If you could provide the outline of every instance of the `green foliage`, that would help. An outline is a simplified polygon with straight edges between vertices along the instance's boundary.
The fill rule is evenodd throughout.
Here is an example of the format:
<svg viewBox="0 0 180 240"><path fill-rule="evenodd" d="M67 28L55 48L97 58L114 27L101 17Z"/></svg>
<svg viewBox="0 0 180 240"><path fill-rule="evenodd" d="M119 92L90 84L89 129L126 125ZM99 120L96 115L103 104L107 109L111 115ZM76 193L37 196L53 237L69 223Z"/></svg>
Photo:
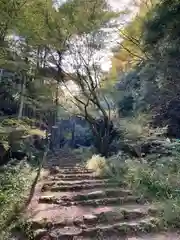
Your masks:
<svg viewBox="0 0 180 240"><path fill-rule="evenodd" d="M125 179L128 169L128 167L126 163L125 165L125 161L127 161L127 156L123 156L123 155L119 153L115 155L106 160L107 161L107 165L105 173L105 175L111 178L117 182L123 183Z"/></svg>
<svg viewBox="0 0 180 240"><path fill-rule="evenodd" d="M180 226L180 198L178 197L176 198L169 199L160 204L159 206L161 210L161 212L160 216L163 226L164 226L168 229L170 226L174 228L179 228Z"/></svg>
<svg viewBox="0 0 180 240"><path fill-rule="evenodd" d="M141 161L136 160L132 160L126 159L124 162L121 157L120 160L118 156L113 156L115 157L108 160L111 161L111 166L114 166L114 169L116 169L112 175L113 178L118 179L118 176L123 176L123 181L125 181L129 186L131 188L137 193L144 196L157 201L163 201L167 199L174 199L180 197L180 193L178 189L179 184L180 180L179 163L179 159L180 153L178 147L174 151L173 157L166 157L166 156L159 158L157 154L147 156ZM118 173L117 168L121 173L121 169L123 173L122 175ZM151 161L153 157L154 161Z"/></svg>
<svg viewBox="0 0 180 240"><path fill-rule="evenodd" d="M145 50L149 52L151 59L155 62L158 69L162 76L159 80L159 84L161 87L161 98L164 99L166 98L166 101L170 101L179 91L179 71L178 67L179 63L179 56L180 50L179 46L180 42L179 32L177 27L180 22L179 13L180 5L179 1L169 1L163 0L158 4L149 12L148 17L144 25L143 46Z"/></svg>
<svg viewBox="0 0 180 240"><path fill-rule="evenodd" d="M133 98L130 94L129 96L125 96L118 104L118 109L120 117L121 116L127 116L131 114L132 114L133 108L134 99Z"/></svg>
<svg viewBox="0 0 180 240"><path fill-rule="evenodd" d="M6 119L2 120L1 125L3 127L7 127L11 128L12 127L17 128L21 128L28 129L33 127L34 126L35 126L36 121L35 119L31 119L27 117L23 117L22 119L10 118L4 118Z"/></svg>
<svg viewBox="0 0 180 240"><path fill-rule="evenodd" d="M34 173L35 173L30 166L23 162L21 162L21 163L15 166L8 165L3 168L1 168L0 173L0 206L1 210L0 219L0 231L2 239L9 239L9 234L8 230L11 230L8 228L14 227L14 221L18 219L19 215L19 211L24 203L25 199L26 199L26 195L29 188L32 183L34 177ZM12 227L8 226L11 225L12 223Z"/></svg>
<svg viewBox="0 0 180 240"><path fill-rule="evenodd" d="M8 4L3 0L0 5L1 13L0 40L2 39L2 52L6 53L1 57L0 66L4 69L17 73L21 78L17 81L12 77L2 84L4 95L0 96L6 100L3 104L2 110L11 109L7 114L18 114L20 119L22 114L31 117L45 119L54 122L57 109L56 108L59 103L58 96L57 84L64 80L64 73L62 67L62 56L66 55L71 46L70 42L74 37L81 36L86 36L89 34L97 32L104 26L109 23L109 20L118 15L111 11L105 0L81 1L74 0L65 2L61 4L55 9L52 1L32 0L25 1L23 0L16 0ZM99 48L98 44L92 42L92 48ZM55 68L49 66L52 65L58 67L58 75ZM54 53L56 53L59 59L54 58ZM13 36L8 36L13 32ZM15 34L18 38L14 36Z"/></svg>
<svg viewBox="0 0 180 240"><path fill-rule="evenodd" d="M153 169L147 165L146 164L137 166L139 165L136 162L136 168L134 165L129 168L129 174L128 172L127 178L129 182L132 186L134 188L143 194L144 196L158 198L156 199L163 198L168 198L172 195L173 189L169 182L168 175L165 175L162 171L162 169L159 173L160 168Z"/></svg>
<svg viewBox="0 0 180 240"><path fill-rule="evenodd" d="M166 40L166 38L169 42L174 39L174 40L178 40L179 36L177 28L178 23L180 20L179 16L180 4L178 0L172 1L163 0L153 8L148 14L148 19L145 23L144 28L145 32L144 37L144 42L145 46L149 46L150 49L155 46L160 47L158 43L162 43L161 40ZM166 49L166 46L163 47Z"/></svg>
<svg viewBox="0 0 180 240"><path fill-rule="evenodd" d="M8 119L4 119L1 124L2 126L7 127L17 127L28 126L27 122L27 118L26 117L26 121L20 120L13 118L8 118L10 119L6 118Z"/></svg>
<svg viewBox="0 0 180 240"><path fill-rule="evenodd" d="M25 117L24 116L22 120L21 118L22 123L23 125L23 123L28 125L29 126L33 126L35 124L36 120L31 118Z"/></svg>
<svg viewBox="0 0 180 240"><path fill-rule="evenodd" d="M98 29L106 23L113 17L117 15L113 12L110 12L107 5L106 1L102 0L97 1L93 0L84 2L83 0L74 0L72 1L68 1L62 5L59 9L59 13L61 17L61 21L65 21L62 23L65 23L65 27L70 28L71 32L80 34L89 33ZM83 23L82 21L83 18Z"/></svg>
<svg viewBox="0 0 180 240"><path fill-rule="evenodd" d="M122 117L117 123L118 127L125 139L136 141L140 139L141 139L145 138L149 136L150 132L149 122L151 118L151 115L149 114L144 113L144 114L140 112L140 113L126 117Z"/></svg>

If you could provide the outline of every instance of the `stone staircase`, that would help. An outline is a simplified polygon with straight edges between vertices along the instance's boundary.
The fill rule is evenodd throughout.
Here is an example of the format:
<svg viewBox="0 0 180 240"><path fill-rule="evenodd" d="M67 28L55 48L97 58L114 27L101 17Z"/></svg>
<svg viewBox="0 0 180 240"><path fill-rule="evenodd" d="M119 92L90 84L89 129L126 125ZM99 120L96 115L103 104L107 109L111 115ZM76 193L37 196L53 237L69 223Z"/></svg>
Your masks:
<svg viewBox="0 0 180 240"><path fill-rule="evenodd" d="M93 172L69 162L68 163L67 158L62 167L52 167L49 173L40 185L38 198L36 195L37 203L31 210L31 216L29 219L32 225L34 239L39 240L69 240L73 239L82 240L98 239L113 240L117 239L138 240L176 240L180 239L180 235L171 233L157 233L159 230L159 221L157 217L157 209L143 199L133 195L131 191L126 189L125 185L114 182L106 178L102 179L96 176Z"/></svg>

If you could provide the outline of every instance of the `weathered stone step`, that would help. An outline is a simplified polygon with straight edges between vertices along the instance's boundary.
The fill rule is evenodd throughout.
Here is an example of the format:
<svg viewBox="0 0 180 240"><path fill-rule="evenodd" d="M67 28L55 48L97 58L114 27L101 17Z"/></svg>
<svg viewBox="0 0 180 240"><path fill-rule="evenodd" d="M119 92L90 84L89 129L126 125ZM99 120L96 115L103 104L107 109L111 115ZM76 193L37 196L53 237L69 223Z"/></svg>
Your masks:
<svg viewBox="0 0 180 240"><path fill-rule="evenodd" d="M146 201L140 197L132 196L116 197L95 199L85 200L74 201L68 200L67 199L63 200L62 198L58 198L53 196L41 196L39 199L39 203L58 204L62 205L63 206L71 206L75 205L90 206L109 205L114 204L119 205L117 204L134 203L145 203Z"/></svg>
<svg viewBox="0 0 180 240"><path fill-rule="evenodd" d="M71 185L69 186L77 184L79 185L80 184L84 185L82 184L88 184L101 183L105 183L103 184L111 182L112 184L112 181L99 179L95 179L81 180L70 181L65 179L65 180L49 180L43 184L49 186L59 185L57 186Z"/></svg>
<svg viewBox="0 0 180 240"><path fill-rule="evenodd" d="M115 190L109 189L111 190L99 191L98 193L98 191L90 193L86 195L82 194L78 195L73 198L74 201L80 201L91 200L96 199L96 200L100 198L106 198L119 197L131 195L133 194L129 191L125 191L124 189L117 189L119 190L113 189Z"/></svg>
<svg viewBox="0 0 180 240"><path fill-rule="evenodd" d="M68 168L65 167L61 168L55 167L50 169L50 174L68 174L66 175L71 174L91 174L94 172L91 170L89 170L85 168L74 167L70 168L66 167Z"/></svg>
<svg viewBox="0 0 180 240"><path fill-rule="evenodd" d="M94 179L91 179L87 180L81 180L71 181L63 180L59 181L53 180L44 182L43 189L43 191L47 189L48 190L52 187L67 186L71 186L69 187L76 186L80 186L80 185L82 186L89 185L87 186L92 185L90 186L103 185L101 186L105 187L109 184L113 184L113 182L116 186L117 184L117 182L112 181L108 180ZM119 182L118 186L122 186L125 187L125 184L122 183L121 185Z"/></svg>
<svg viewBox="0 0 180 240"><path fill-rule="evenodd" d="M121 236L113 235L111 233L111 236L105 236L104 235L103 240L179 240L180 238L180 233L178 232L161 232L159 233L155 233L137 234L141 236L139 236L135 233L129 236L125 236L127 237L125 238ZM90 237L76 236L72 236L67 239L69 240L97 240L97 237ZM49 234L47 230L45 229L39 229L36 234L38 237L38 235L42 237L43 236L47 236L47 240L49 235ZM65 236L63 237L62 237L57 238L61 240L65 240L68 238ZM98 239L102 239L100 236ZM9 240L13 240L15 239L11 239ZM19 240L19 239L20 238L16 239ZM38 239L40 239L39 237Z"/></svg>
<svg viewBox="0 0 180 240"><path fill-rule="evenodd" d="M145 201L145 200L139 197L135 196L126 196L124 197L105 198L99 199L93 200L95 199L89 200L87 200L77 201L73 203L79 205L84 205L84 206L88 205L95 206L103 205L106 206L104 205L114 204L118 205L118 204L135 203L144 203Z"/></svg>
<svg viewBox="0 0 180 240"><path fill-rule="evenodd" d="M31 221L32 225L34 229L41 228L47 228L49 229L53 227L63 227L70 226L74 225L74 226L82 228L86 225L86 228L90 227L95 226L98 224L113 224L117 222L143 218L149 214L149 215L153 216L157 213L157 209L156 209L152 206L148 205L142 206L144 205L137 206L139 205L133 205L134 209L130 206L126 206L121 208L120 206L116 206L105 207L103 206L95 208L90 211L85 210L84 214L80 216L78 214L72 217L69 217L70 210L78 212L79 208L74 206L75 207L67 209L68 213L62 220L61 214L63 213L59 213L60 217L56 216L55 220L47 217L45 221L41 219L42 220L35 219Z"/></svg>
<svg viewBox="0 0 180 240"><path fill-rule="evenodd" d="M48 161L49 164L49 168L51 169L54 168L58 167L57 168L61 167L62 168L69 168L67 169L77 167L82 167L81 161L80 163L79 161L77 162L76 163L71 161L72 160L68 161L68 159L66 159L64 163L62 161L56 160L51 162L51 159L49 163Z"/></svg>
<svg viewBox="0 0 180 240"><path fill-rule="evenodd" d="M49 233L49 236L53 239L63 240L64 239L74 239L74 237L81 237L81 236L94 238L99 239L104 239L108 236L110 236L115 235L119 237L121 236L125 236L134 234L147 232L151 231L156 230L158 229L159 223L158 219L157 219L153 217L148 217L146 218L134 221L124 222L118 222L114 224L108 224L106 225L102 224L98 224L95 226L86 228L86 226L80 228L75 226L69 226L61 228L56 228L52 229Z"/></svg>
<svg viewBox="0 0 180 240"><path fill-rule="evenodd" d="M86 190L78 192L50 192L52 191L44 192L43 191L42 196L45 196L57 198L60 200L69 201L75 201L88 200L101 198L108 197L116 197L132 195L132 192L128 190L122 189L118 187L119 188L107 189L94 189L94 191L90 190Z"/></svg>
<svg viewBox="0 0 180 240"><path fill-rule="evenodd" d="M87 193L83 194L85 193L81 193L77 195L76 195L71 199L74 201L79 201L95 199L106 197L116 197L123 196L132 195L132 192L127 190L118 188L113 188L115 189L107 189L96 191L91 192Z"/></svg>
<svg viewBox="0 0 180 240"><path fill-rule="evenodd" d="M104 188L107 187L107 188L114 187L123 186L119 183L113 182L107 182L109 183L103 182L96 182L92 183L78 184L71 183L73 184L64 184L59 185L57 184L50 186L45 184L42 188L42 191L50 191L54 192L61 191L79 191L85 189Z"/></svg>
<svg viewBox="0 0 180 240"><path fill-rule="evenodd" d="M65 179L69 181L85 179L109 179L104 177L98 176L97 176L94 174L87 173L85 174L67 174L69 175L63 174L57 174L53 176L49 176L49 179L56 180L63 180Z"/></svg>

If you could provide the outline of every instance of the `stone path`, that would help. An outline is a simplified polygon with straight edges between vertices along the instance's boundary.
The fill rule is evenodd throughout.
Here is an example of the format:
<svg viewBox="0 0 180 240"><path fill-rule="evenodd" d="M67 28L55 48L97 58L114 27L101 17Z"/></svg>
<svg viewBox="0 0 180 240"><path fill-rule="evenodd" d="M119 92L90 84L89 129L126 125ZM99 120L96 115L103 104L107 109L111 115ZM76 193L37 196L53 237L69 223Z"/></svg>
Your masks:
<svg viewBox="0 0 180 240"><path fill-rule="evenodd" d="M102 179L95 176L93 172L89 171L83 167L72 162L71 156L62 153L60 161L56 158L52 159L51 165L54 165L44 179L38 184L35 195L28 209L29 220L32 224L34 235L34 239L39 240L69 240L73 239L82 240L98 239L113 240L119 239L136 240L176 240L180 239L180 234L164 233L156 234L158 227L158 220L156 217L157 210L152 206L133 194L123 186L107 179ZM62 167L54 167L59 164Z"/></svg>

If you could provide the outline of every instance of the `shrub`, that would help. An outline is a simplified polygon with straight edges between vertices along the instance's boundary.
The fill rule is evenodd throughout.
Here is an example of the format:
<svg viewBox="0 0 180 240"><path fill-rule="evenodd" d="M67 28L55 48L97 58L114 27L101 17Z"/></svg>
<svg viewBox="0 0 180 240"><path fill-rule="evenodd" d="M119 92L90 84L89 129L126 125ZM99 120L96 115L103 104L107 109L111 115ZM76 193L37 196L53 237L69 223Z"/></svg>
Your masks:
<svg viewBox="0 0 180 240"><path fill-rule="evenodd" d="M105 174L109 177L118 182L124 182L125 177L128 169L127 170L127 165L125 161L126 158L127 160L127 156L123 155L122 152L120 152L115 155L111 156L107 161L107 165Z"/></svg>
<svg viewBox="0 0 180 240"><path fill-rule="evenodd" d="M146 114L139 114L135 116L130 118L122 118L118 125L121 132L122 132L124 137L131 140L135 140L140 139L149 135L149 127L148 125L150 116Z"/></svg>
<svg viewBox="0 0 180 240"><path fill-rule="evenodd" d="M172 193L172 188L169 181L168 177L160 172L159 169L153 169L147 165L146 164L142 164L142 165L129 169L129 171L127 177L132 186L135 190L140 192L145 196L159 199L160 198L169 198L169 197Z"/></svg>
<svg viewBox="0 0 180 240"><path fill-rule="evenodd" d="M95 171L97 175L104 175L108 167L107 164L107 159L106 161L105 157L101 157L100 155L93 155L91 159L88 160L86 165L88 169L93 170Z"/></svg>
<svg viewBox="0 0 180 240"><path fill-rule="evenodd" d="M126 182L131 189L138 194L142 195L150 199L161 200L175 198L180 196L180 192L178 190L180 179L179 164L175 162L178 160L174 158L170 160L169 157L163 158L162 163L159 158L152 166L148 164L145 160L142 159L141 162L137 160L131 160L127 159L124 161L121 156L116 155L112 158L108 159L107 163L108 167L106 173L112 178L116 181Z"/></svg>

